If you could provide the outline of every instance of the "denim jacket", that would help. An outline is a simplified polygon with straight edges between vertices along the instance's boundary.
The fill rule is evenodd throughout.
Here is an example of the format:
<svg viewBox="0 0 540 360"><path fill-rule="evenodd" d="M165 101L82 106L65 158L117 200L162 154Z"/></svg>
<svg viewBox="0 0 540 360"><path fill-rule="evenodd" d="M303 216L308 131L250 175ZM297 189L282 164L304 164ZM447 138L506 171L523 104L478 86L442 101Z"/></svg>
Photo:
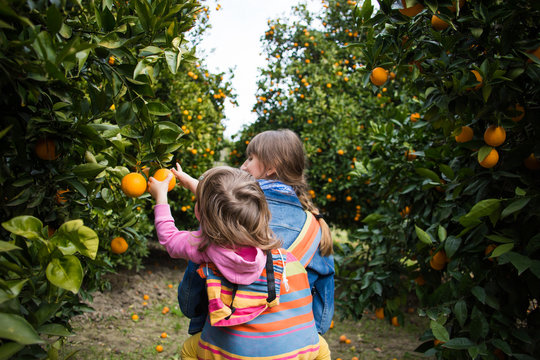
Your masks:
<svg viewBox="0 0 540 360"><path fill-rule="evenodd" d="M306 268L313 298L313 312L318 333L324 334L329 328L334 312L334 260L333 255L322 257L318 248L316 253ZM298 236L306 218L306 214L295 194L280 191L273 188L267 188L263 185L269 181L262 180L260 182L264 192L272 215L270 225L276 236L282 240L284 248L288 248ZM188 332L194 334L202 330L205 322L208 310L208 303L205 286L205 282L196 272L198 265L190 261L178 289L178 297L180 308L184 315L191 319Z"/></svg>

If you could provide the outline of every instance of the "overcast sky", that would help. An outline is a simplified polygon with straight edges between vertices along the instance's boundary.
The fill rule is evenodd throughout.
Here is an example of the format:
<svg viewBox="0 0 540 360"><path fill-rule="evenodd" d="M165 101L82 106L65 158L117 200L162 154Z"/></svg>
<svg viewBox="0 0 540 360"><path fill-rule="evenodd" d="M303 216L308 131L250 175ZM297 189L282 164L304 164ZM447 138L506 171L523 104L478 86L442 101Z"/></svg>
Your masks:
<svg viewBox="0 0 540 360"><path fill-rule="evenodd" d="M307 3L310 9L321 9L321 0L223 0L218 2L211 0L202 4L210 7L210 21L212 28L205 33L204 38L198 48L201 57L206 57L205 63L211 72L227 72L229 68L234 68L234 77L231 82L237 97L238 106L231 105L229 101L226 101L225 114L227 119L223 122L226 127L225 136L230 139L232 135L238 132L244 124L252 123L255 119L255 114L251 111L255 102L256 82L259 68L265 66L265 56L262 52L260 39L268 29L268 19L273 19L289 14L292 7L301 2ZM221 9L215 10L219 3Z"/></svg>

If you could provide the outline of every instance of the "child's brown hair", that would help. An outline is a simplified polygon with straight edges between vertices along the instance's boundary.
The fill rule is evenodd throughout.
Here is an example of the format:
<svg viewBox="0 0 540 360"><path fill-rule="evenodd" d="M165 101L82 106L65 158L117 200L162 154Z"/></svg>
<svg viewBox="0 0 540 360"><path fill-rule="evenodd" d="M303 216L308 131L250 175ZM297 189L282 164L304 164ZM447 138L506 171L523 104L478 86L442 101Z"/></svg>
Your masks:
<svg viewBox="0 0 540 360"><path fill-rule="evenodd" d="M202 237L199 250L204 251L210 243L229 249L245 246L251 246L267 250L281 247L281 241L275 237L269 226L271 216L268 207L264 194L256 180L249 174L238 169L225 166L218 166L207 171L202 175L196 190L197 207Z"/></svg>
<svg viewBox="0 0 540 360"><path fill-rule="evenodd" d="M256 135L249 143L246 152L247 157L254 153L260 161L266 170L274 168L275 174L271 177L293 187L303 207L315 215L320 215L319 211L312 202L308 187L305 171L307 160L303 145L297 134L287 129L265 131ZM333 253L333 243L329 227L323 218L319 217L319 222L321 226L322 234L320 249L322 255L327 256Z"/></svg>

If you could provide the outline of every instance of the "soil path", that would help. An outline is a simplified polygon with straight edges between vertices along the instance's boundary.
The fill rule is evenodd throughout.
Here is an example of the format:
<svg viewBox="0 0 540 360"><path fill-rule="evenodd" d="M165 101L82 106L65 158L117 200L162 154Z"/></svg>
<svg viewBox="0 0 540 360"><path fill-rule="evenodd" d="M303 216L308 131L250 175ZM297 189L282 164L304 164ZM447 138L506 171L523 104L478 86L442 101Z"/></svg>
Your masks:
<svg viewBox="0 0 540 360"><path fill-rule="evenodd" d="M153 252L144 269L138 272L131 270L123 270L107 276L111 286L111 290L95 293L91 305L96 310L73 318L71 324L76 334L67 340L61 358L88 359L178 359L183 342L187 337L188 319L183 316L178 307L177 296L177 287L186 266L186 261L170 259L165 252ZM335 319L335 326L325 336L332 352L332 359L350 360L354 358L363 359L426 359L413 351L420 343L418 339L426 324L425 320L413 315L407 315L405 326L397 328L384 321L375 319L372 313L367 315L359 322ZM346 335L351 341L347 343L339 341L340 335ZM156 348L160 344L164 350L158 353ZM131 317L135 314L139 317L135 322Z"/></svg>

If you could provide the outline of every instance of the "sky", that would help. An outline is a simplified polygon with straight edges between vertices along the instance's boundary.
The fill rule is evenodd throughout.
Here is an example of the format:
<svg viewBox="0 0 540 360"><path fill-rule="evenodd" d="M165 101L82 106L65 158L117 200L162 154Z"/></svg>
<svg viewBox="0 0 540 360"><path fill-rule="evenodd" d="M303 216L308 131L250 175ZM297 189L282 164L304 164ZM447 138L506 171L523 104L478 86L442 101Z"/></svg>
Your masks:
<svg viewBox="0 0 540 360"><path fill-rule="evenodd" d="M310 9L317 10L321 8L321 0L222 0L217 2L212 0L203 4L210 7L210 23L212 28L206 31L203 39L198 46L198 56L205 58L204 63L211 72L223 72L228 73L229 68L233 69L234 76L231 80L232 86L237 97L238 106L233 106L229 101L225 101L225 137L231 139L232 135L239 132L244 124L255 122L256 116L251 110L256 101L255 94L257 89L256 82L259 68L265 67L265 56L262 52L261 38L268 29L268 20L286 16L294 5L301 2L307 3ZM219 3L220 9L216 10Z"/></svg>

